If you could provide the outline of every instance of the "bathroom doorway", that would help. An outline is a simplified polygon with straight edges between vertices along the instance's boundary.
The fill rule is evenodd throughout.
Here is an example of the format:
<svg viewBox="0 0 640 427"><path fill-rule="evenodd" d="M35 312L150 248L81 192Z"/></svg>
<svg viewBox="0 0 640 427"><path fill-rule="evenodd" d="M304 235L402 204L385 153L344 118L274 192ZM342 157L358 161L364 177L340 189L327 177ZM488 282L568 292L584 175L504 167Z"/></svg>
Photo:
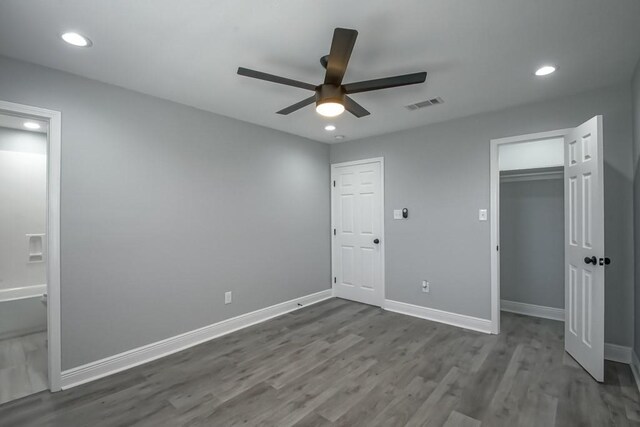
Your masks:
<svg viewBox="0 0 640 427"><path fill-rule="evenodd" d="M58 391L60 379L59 332L59 264L58 246L59 220L58 209L59 167L52 165L51 153L59 166L59 138L52 137L51 130L59 130L59 123L52 123L56 115L30 107L15 106L18 111L2 108L16 104L0 103L0 384L0 405L45 390ZM43 112L49 115L23 114L25 109L29 112ZM53 290L55 307L50 307L50 297ZM52 149L52 140L56 140L56 149Z"/></svg>

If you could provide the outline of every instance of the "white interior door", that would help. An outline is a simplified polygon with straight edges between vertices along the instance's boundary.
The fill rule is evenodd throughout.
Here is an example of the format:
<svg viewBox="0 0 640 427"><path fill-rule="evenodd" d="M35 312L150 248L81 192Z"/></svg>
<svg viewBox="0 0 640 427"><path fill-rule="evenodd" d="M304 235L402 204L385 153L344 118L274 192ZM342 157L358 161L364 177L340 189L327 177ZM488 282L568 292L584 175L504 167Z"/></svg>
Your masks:
<svg viewBox="0 0 640 427"><path fill-rule="evenodd" d="M605 280L604 263L604 208L602 116L596 116L573 130L567 136L565 142L565 329L565 350L598 381L602 382L604 378L604 290Z"/></svg>
<svg viewBox="0 0 640 427"><path fill-rule="evenodd" d="M332 165L332 247L333 287L335 296L382 307L384 299L383 274L383 159L372 159L356 162L352 162Z"/></svg>

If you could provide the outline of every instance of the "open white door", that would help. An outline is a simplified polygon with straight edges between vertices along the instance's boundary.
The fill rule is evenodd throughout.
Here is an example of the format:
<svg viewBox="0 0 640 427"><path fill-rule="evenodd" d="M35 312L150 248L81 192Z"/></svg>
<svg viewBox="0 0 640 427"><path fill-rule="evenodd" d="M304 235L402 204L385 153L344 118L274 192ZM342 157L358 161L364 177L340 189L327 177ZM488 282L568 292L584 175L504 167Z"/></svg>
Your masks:
<svg viewBox="0 0 640 427"><path fill-rule="evenodd" d="M333 288L335 296L381 307L384 301L383 232L383 159L370 159L361 161L336 164L332 165L332 252Z"/></svg>
<svg viewBox="0 0 640 427"><path fill-rule="evenodd" d="M596 116L573 130L566 136L565 143L565 330L565 350L599 382L604 381L604 294L605 278L604 265L606 260L604 256L604 204L602 116Z"/></svg>

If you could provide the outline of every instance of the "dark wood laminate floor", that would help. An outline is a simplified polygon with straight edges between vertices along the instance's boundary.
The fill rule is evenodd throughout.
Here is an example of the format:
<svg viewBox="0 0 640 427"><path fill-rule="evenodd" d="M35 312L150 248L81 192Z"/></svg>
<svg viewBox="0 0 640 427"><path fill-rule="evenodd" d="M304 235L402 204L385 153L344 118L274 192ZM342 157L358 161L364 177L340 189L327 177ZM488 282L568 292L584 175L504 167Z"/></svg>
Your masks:
<svg viewBox="0 0 640 427"><path fill-rule="evenodd" d="M563 325L558 322L503 313L503 333L498 336L487 335L393 313L372 307L338 299L331 299L125 372L56 394L45 392L0 406L0 425L7 426L231 426L237 425L296 426L576 426L640 425L639 396L628 365L606 362L605 384L597 384L563 350Z"/></svg>

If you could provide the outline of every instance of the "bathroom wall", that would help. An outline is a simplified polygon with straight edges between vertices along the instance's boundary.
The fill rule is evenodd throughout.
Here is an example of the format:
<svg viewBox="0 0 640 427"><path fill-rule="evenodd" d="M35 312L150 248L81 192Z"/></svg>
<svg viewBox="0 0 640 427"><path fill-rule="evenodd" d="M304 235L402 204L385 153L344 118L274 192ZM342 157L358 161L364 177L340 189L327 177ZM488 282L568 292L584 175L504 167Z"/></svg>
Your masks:
<svg viewBox="0 0 640 427"><path fill-rule="evenodd" d="M41 302L41 296L46 290L46 266L44 256L41 262L29 262L28 234L45 234L46 221L46 134L0 127L0 340L46 330L47 322L46 306Z"/></svg>
<svg viewBox="0 0 640 427"><path fill-rule="evenodd" d="M29 262L28 234L45 234L46 221L46 134L0 127L0 300L2 300L2 291L6 289L46 284L46 264L44 259L39 262Z"/></svg>
<svg viewBox="0 0 640 427"><path fill-rule="evenodd" d="M0 340L12 338L46 330L47 326L47 313L46 306L42 303L40 295L33 297L7 301L0 300Z"/></svg>

